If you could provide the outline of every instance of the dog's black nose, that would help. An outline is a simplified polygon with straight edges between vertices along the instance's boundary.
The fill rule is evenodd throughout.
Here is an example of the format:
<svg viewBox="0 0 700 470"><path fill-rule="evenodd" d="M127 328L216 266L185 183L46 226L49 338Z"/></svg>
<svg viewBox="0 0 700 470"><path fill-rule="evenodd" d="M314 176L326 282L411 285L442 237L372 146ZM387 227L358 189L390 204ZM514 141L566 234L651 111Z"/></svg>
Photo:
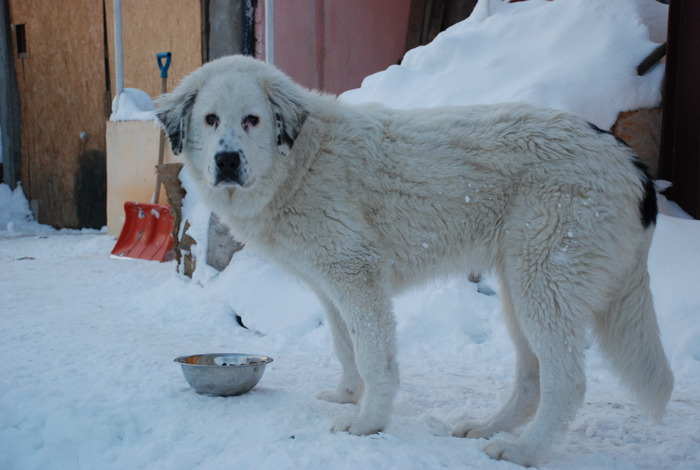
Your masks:
<svg viewBox="0 0 700 470"><path fill-rule="evenodd" d="M241 184L240 177L240 167L241 161L240 154L237 152L225 151L227 152L220 152L215 155L215 162L217 167L216 184L223 182L233 182Z"/></svg>

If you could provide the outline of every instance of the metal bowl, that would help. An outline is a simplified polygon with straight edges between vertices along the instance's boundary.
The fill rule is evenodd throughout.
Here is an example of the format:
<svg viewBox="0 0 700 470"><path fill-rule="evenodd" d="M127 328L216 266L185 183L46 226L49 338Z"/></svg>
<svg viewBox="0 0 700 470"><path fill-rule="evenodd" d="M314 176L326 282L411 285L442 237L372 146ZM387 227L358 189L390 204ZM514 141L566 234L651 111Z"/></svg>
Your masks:
<svg viewBox="0 0 700 470"><path fill-rule="evenodd" d="M198 393L222 396L233 396L240 395L249 391L258 383L264 372L266 365L272 362L271 358L265 356L235 353L215 353L211 354L201 354L177 357L174 361L180 364L186 380Z"/></svg>

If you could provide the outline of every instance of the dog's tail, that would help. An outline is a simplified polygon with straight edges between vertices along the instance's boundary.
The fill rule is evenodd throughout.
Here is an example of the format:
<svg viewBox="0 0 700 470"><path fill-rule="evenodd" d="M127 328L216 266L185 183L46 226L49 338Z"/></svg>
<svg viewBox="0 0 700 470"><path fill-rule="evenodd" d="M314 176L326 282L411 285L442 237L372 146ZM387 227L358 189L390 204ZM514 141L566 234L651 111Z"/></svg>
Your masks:
<svg viewBox="0 0 700 470"><path fill-rule="evenodd" d="M643 409L650 413L655 421L660 423L673 388L673 375L661 343L649 282L646 252L638 260L633 273L624 282L607 315L600 315L596 320L596 332L603 352L612 362L614 368L621 377L623 383L633 392Z"/></svg>

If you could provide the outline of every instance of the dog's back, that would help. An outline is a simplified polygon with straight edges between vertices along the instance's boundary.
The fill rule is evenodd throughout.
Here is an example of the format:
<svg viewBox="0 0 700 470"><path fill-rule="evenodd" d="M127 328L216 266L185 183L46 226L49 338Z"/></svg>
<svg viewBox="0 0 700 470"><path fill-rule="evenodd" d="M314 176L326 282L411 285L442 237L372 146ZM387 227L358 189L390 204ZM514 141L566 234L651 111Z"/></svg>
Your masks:
<svg viewBox="0 0 700 470"><path fill-rule="evenodd" d="M519 104L399 111L374 106L350 111L348 121L359 123L334 133L334 153L317 156L316 168L334 168L333 191L326 196L331 205L375 237L375 249L392 261L397 289L410 283L414 274L418 283L426 276L462 271L467 267L479 270L497 268L506 246L525 240L548 244L555 259L597 257L608 260L624 258L627 266L649 245L646 229L655 218L655 193L632 151L609 135L571 114ZM329 178L326 171L308 175L305 185L317 191L316 178ZM535 234L527 227L544 223L554 232L543 239L544 234Z"/></svg>

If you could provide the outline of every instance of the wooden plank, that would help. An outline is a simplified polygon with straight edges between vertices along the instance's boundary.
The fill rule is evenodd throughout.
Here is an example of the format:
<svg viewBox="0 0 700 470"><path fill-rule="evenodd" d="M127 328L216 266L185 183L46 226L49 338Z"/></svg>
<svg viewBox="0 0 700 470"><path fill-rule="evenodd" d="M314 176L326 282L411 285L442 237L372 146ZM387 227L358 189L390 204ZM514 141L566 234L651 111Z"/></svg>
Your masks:
<svg viewBox="0 0 700 470"><path fill-rule="evenodd" d="M28 197L38 209L37 217L39 222L59 227L77 228L104 224L105 177L105 64L102 3L91 0L72 0L65 2L50 0L10 0L10 13L12 24L25 24L27 54L15 57L22 112L22 161L21 178Z"/></svg>
<svg viewBox="0 0 700 470"><path fill-rule="evenodd" d="M8 0L0 0L0 62L0 113L0 152L2 156L2 162L0 174L0 181L8 184L13 190L20 179L21 158L20 153L21 130L20 125L20 107L19 94L15 70L12 36L9 28L4 27L10 23Z"/></svg>
<svg viewBox="0 0 700 470"><path fill-rule="evenodd" d="M155 98L161 94L161 79L155 56L159 52L172 52L173 56L168 79L168 89L172 90L180 80L202 64L202 11L201 0L122 0L122 19L124 66L124 87L142 89ZM109 59L110 80L113 98L115 85L113 0L105 0L105 5Z"/></svg>
<svg viewBox="0 0 700 470"><path fill-rule="evenodd" d="M422 39L423 25L427 7L428 0L411 0L408 26L407 30L405 51L407 51L419 46L419 45L423 44Z"/></svg>
<svg viewBox="0 0 700 470"><path fill-rule="evenodd" d="M406 43L406 49L407 51L421 45L427 44L431 41L442 31L456 23L463 20L469 16L478 0L411 0L409 22Z"/></svg>
<svg viewBox="0 0 700 470"><path fill-rule="evenodd" d="M700 62L697 58L700 53L700 3L695 0L674 0L669 7L668 51L666 66L666 77L664 87L663 119L661 143L661 160L660 169L661 177L674 184L666 194L693 217L700 219L700 131Z"/></svg>

